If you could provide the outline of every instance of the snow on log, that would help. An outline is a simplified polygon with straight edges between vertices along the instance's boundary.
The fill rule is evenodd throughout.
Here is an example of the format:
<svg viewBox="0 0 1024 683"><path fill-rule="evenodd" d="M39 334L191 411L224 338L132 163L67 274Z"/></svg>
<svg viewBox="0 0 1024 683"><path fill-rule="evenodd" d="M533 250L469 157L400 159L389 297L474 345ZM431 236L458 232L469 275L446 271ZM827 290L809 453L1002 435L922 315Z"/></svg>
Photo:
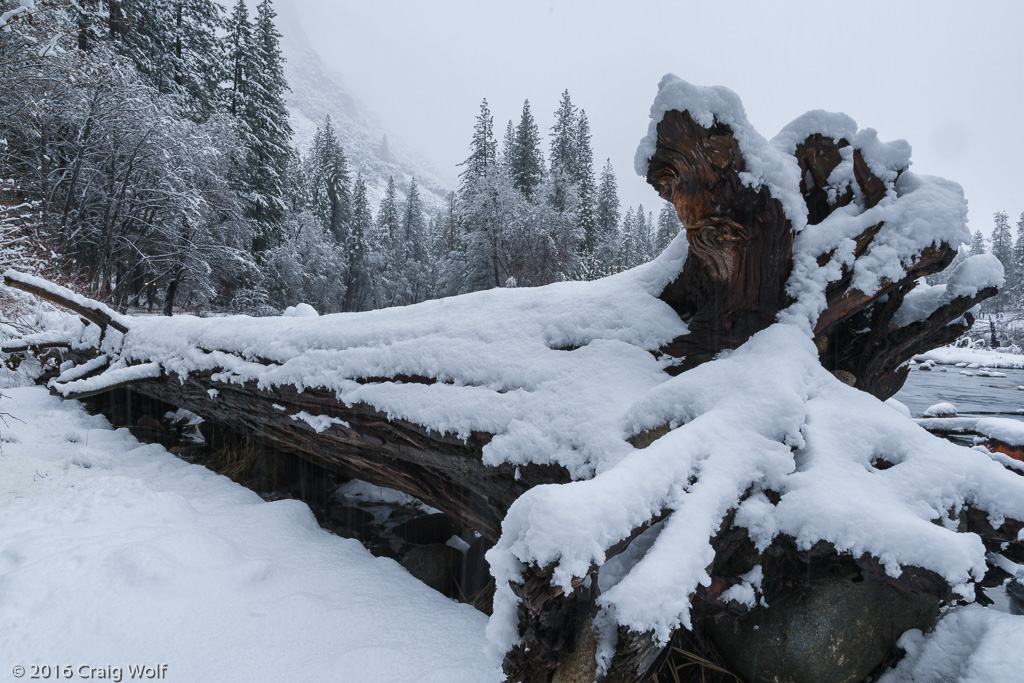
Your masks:
<svg viewBox="0 0 1024 683"><path fill-rule="evenodd" d="M497 541L487 558L498 587L488 637L510 680L640 680L651 675L681 634L701 632L741 677L781 675L781 665L832 673L807 680L861 680L882 663L902 631L932 628L941 606L975 599L991 571L987 553L1020 552L1024 478L992 454L942 441L884 402L903 383L909 358L952 340L972 324L971 308L994 293L1003 275L990 261L967 261L941 292L918 288L918 278L946 267L966 235L963 191L951 182L909 173L909 144L884 142L843 115L811 111L768 142L749 125L737 96L724 88L700 88L668 75L654 104L650 131L637 152L637 169L675 206L686 229L656 261L598 281L487 291L400 308L316 317L125 318L65 290L8 272L4 282L69 306L93 322L67 334L73 349L91 351L94 364L54 379L53 390L71 397L130 381L133 390L166 401L324 465L417 496ZM747 656L757 652L779 653L768 670ZM825 624L824 613L800 605L835 605L839 617ZM800 641L791 652L775 644Z"/></svg>
<svg viewBox="0 0 1024 683"><path fill-rule="evenodd" d="M900 306L919 278L943 269L952 261L958 245L970 240L965 226L966 206L961 188L951 181L909 173L910 149L905 141L881 143L872 129L860 130L849 116L817 111L799 117L770 142L750 127L738 97L726 89L697 87L671 75L664 78L652 109L651 128L637 151L636 168L664 199L674 204L685 227L691 255L678 277L661 294L688 324L688 331L662 349L681 359L677 369L688 369L746 341L752 334L779 319L807 322L813 330L823 365L858 388L885 399L897 392L906 377L905 363L912 355L949 343L972 325L971 307L994 294L1002 282L1001 266L989 259L962 270L966 287L951 287L948 296L925 315L911 319Z"/></svg>

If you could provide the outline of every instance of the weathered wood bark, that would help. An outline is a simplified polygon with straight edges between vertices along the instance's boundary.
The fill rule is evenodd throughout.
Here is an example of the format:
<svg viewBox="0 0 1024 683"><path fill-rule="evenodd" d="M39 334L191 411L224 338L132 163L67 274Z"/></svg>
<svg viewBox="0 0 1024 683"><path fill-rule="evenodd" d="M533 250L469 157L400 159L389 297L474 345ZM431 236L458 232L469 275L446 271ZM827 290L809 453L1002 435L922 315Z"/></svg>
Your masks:
<svg viewBox="0 0 1024 683"><path fill-rule="evenodd" d="M343 405L332 392L308 388L301 392L290 386L259 390L252 382L243 385L214 381L208 372L192 374L183 382L176 376L130 384L133 391L185 408L236 431L253 436L279 450L294 453L322 467L356 476L377 485L402 490L445 512L494 542L500 537L501 522L511 503L530 487L546 483L564 483L570 478L562 468L536 465L520 466L518 480L513 465L484 466L480 449L491 439L487 433L473 433L465 443L454 435L437 433L407 421L392 419L364 404ZM348 426L334 424L320 433L304 421L289 417L301 411L345 420ZM209 390L216 390L216 398L210 397Z"/></svg>
<svg viewBox="0 0 1024 683"><path fill-rule="evenodd" d="M770 326L784 302L785 284L792 266L793 232L780 204L765 186L755 192L739 178L745 168L738 144L727 126L716 124L708 130L695 122L687 112L668 111L658 127L659 145L649 163L648 180L663 198L673 203L686 230L691 253L679 277L666 288L661 298L671 305L689 325L689 333L672 341L662 351L683 360L672 372L680 372L707 361L724 348L735 348L757 331Z"/></svg>

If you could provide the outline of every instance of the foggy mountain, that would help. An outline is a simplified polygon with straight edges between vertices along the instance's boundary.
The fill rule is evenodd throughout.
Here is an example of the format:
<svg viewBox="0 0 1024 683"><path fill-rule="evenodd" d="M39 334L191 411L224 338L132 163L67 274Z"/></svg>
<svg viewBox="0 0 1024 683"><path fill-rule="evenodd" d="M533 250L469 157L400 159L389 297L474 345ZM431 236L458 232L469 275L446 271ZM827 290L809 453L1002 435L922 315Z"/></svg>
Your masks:
<svg viewBox="0 0 1024 683"><path fill-rule="evenodd" d="M291 90L286 97L296 144L303 154L307 152L318 126L322 126L326 115L330 116L347 158L352 177L361 172L366 182L371 208L375 213L385 190L389 176L393 176L401 194L407 190L411 177L416 176L425 210L430 213L443 205L445 194L456 186L455 174L441 172L396 136L385 129L373 111L348 90L341 74L324 64L310 44L303 28L299 14L290 0L280 0L274 4L278 13L277 26L282 35L281 45L286 61L283 68Z"/></svg>

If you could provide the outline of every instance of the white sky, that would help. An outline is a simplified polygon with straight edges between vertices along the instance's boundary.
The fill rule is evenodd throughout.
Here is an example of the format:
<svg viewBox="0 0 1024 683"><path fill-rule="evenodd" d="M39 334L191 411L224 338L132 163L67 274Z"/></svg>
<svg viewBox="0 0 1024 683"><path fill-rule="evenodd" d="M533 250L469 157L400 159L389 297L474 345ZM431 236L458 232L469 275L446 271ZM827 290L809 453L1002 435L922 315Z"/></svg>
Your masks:
<svg viewBox="0 0 1024 683"><path fill-rule="evenodd" d="M465 156L481 98L488 98L499 142L509 119L517 122L526 97L544 134L550 129L561 91L568 88L574 104L586 110L592 128L596 173L610 157L618 178L623 208L641 203L649 210L661 207L657 194L632 171L635 145L647 130L649 109L660 77L668 71L696 84L725 85L740 95L752 124L769 139L794 117L812 108L847 112L863 127L874 127L884 141L903 137L913 145L914 171L947 177L962 184L970 204L970 228L990 232L994 211L1007 210L1014 224L1024 209L1022 182L1024 91L1024 2L1009 0L806 2L550 1L516 0L390 0L386 2L294 0L312 44L327 65L337 68L352 91L380 116L384 125L453 177Z"/></svg>

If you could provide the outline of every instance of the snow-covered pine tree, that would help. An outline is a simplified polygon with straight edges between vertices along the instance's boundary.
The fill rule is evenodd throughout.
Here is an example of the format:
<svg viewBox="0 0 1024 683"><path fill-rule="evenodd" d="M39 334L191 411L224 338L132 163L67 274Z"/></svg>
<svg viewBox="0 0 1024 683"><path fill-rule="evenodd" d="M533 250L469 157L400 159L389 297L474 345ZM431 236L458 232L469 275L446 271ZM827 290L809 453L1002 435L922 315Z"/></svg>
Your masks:
<svg viewBox="0 0 1024 683"><path fill-rule="evenodd" d="M382 308L395 305L402 272L396 257L399 247L401 232L401 216L398 200L397 188L393 177L389 177L387 187L378 209L368 256L369 274L372 290L374 308Z"/></svg>
<svg viewBox="0 0 1024 683"><path fill-rule="evenodd" d="M990 300L991 307L997 312L1003 312L1009 310L1012 297L1011 291L1015 282L1016 268L1014 256L1013 241L1008 214L1001 211L994 214L994 227L991 240L992 246L991 253L996 256L1003 265L1005 277L1005 284L998 294Z"/></svg>
<svg viewBox="0 0 1024 683"><path fill-rule="evenodd" d="M226 61L224 93L227 111L233 116L240 117L244 109L249 77L255 69L255 47L253 42L252 29L245 0L237 0L225 24L226 34L223 39Z"/></svg>
<svg viewBox="0 0 1024 683"><path fill-rule="evenodd" d="M363 310L368 307L371 297L369 275L368 248L367 241L373 232L373 219L369 205L366 185L360 173L356 178L354 185L351 222L346 241L347 271L345 303L344 310L349 311Z"/></svg>
<svg viewBox="0 0 1024 683"><path fill-rule="evenodd" d="M973 256L987 253L986 242L985 237L979 228L974 234L969 249L969 255Z"/></svg>
<svg viewBox="0 0 1024 683"><path fill-rule="evenodd" d="M650 261L654 256L653 244L654 240L654 221L653 212L645 212L642 203L638 208L635 219L636 225L635 237L636 241L635 263L633 265L639 265Z"/></svg>
<svg viewBox="0 0 1024 683"><path fill-rule="evenodd" d="M507 164L512 185L529 200L535 200L538 187L544 175L544 161L540 146L540 133L530 110L529 99L524 102L520 121L514 132L513 142Z"/></svg>
<svg viewBox="0 0 1024 683"><path fill-rule="evenodd" d="M559 106L554 115L555 121L551 129L550 156L549 162L553 188L550 194L550 202L558 210L563 210L568 202L568 195L571 191L578 174L576 166L579 160L577 149L579 131L577 122L578 114L576 107L572 103L568 90L564 90Z"/></svg>
<svg viewBox="0 0 1024 683"><path fill-rule="evenodd" d="M325 231L332 235L337 244L345 244L351 216L351 201L347 160L329 116L326 116L323 128L318 128L314 136L309 158L308 171L311 204L314 215L318 218Z"/></svg>
<svg viewBox="0 0 1024 683"><path fill-rule="evenodd" d="M617 183L615 174L609 158L603 168L597 193L597 198L595 210L595 228L597 244L596 249L597 258L606 274L618 260L619 236L620 203L617 193Z"/></svg>
<svg viewBox="0 0 1024 683"><path fill-rule="evenodd" d="M223 7L212 0L171 0L173 27L171 33L174 72L173 79L179 91L184 97L191 115L198 120L203 120L218 108L219 89L227 62L221 51L222 47L217 35L224 25Z"/></svg>
<svg viewBox="0 0 1024 683"><path fill-rule="evenodd" d="M297 150L292 148L289 153L285 179L285 195L287 210L291 213L296 213L308 209L310 204L310 195L309 178L305 164Z"/></svg>
<svg viewBox="0 0 1024 683"><path fill-rule="evenodd" d="M432 275L432 297L447 296L463 291L466 271L465 264L465 241L460 225L459 205L456 192L449 192L446 198L445 205L431 225L430 240Z"/></svg>
<svg viewBox="0 0 1024 683"><path fill-rule="evenodd" d="M589 123L585 111L580 110L575 135L575 157L573 179L578 192L577 225L582 236L581 253L584 259L594 264L598 245L598 236L595 203L596 189L593 168L593 156Z"/></svg>
<svg viewBox="0 0 1024 683"><path fill-rule="evenodd" d="M1016 225L1016 240L1014 246L1014 262L1016 278L1012 286L1013 306L1016 310L1020 310L1024 305L1024 212L1022 212Z"/></svg>
<svg viewBox="0 0 1024 683"><path fill-rule="evenodd" d="M256 224L257 235L252 248L257 253L280 241L280 225L284 210L284 175L292 133L283 94L289 89L284 76L279 34L274 22L276 15L270 0L262 0L258 6L253 35L255 69L249 74L242 117L247 152L246 156L248 215Z"/></svg>
<svg viewBox="0 0 1024 683"><path fill-rule="evenodd" d="M465 276L461 291L473 291L501 285L497 252L499 227L496 223L497 182L502 173L497 164L497 143L493 131L493 117L484 98L475 123L470 148L470 156L461 164L466 167L460 175L460 185L458 195L458 213L461 219L465 249Z"/></svg>
<svg viewBox="0 0 1024 683"><path fill-rule="evenodd" d="M654 242L654 255L660 254L679 233L683 228L677 212L674 206L666 201L662 207L659 214L656 235Z"/></svg>
<svg viewBox="0 0 1024 683"><path fill-rule="evenodd" d="M514 128L511 120L508 120L506 128L500 154L499 164L503 169L506 174L511 175L512 171L511 166L511 160L515 143L515 137Z"/></svg>
<svg viewBox="0 0 1024 683"><path fill-rule="evenodd" d="M140 76L162 94L169 94L175 91L174 76L176 71L173 58L173 31L172 8L170 0L111 0L108 10L108 35L117 52L131 60Z"/></svg>
<svg viewBox="0 0 1024 683"><path fill-rule="evenodd" d="M623 217L621 225L621 233L619 237L619 246L617 250L617 257L616 270L623 270L633 267L636 257L635 253L636 243L635 233L636 229L633 207L629 207Z"/></svg>
<svg viewBox="0 0 1024 683"><path fill-rule="evenodd" d="M402 281L403 287L400 293L400 300L402 304L416 303L425 299L428 291L428 260L426 224L416 178L412 176L402 215L402 226L398 261L403 273Z"/></svg>

